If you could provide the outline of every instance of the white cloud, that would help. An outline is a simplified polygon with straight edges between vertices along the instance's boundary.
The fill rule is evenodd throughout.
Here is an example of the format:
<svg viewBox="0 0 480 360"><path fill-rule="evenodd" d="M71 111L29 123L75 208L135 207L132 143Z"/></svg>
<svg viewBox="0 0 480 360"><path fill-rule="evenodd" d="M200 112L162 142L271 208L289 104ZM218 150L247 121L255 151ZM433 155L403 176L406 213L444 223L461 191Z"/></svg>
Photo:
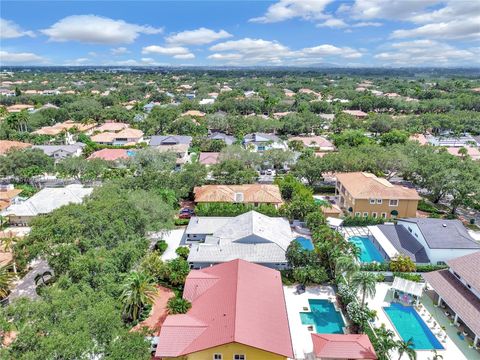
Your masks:
<svg viewBox="0 0 480 360"><path fill-rule="evenodd" d="M117 48L112 48L110 51L112 54L116 56L126 54L131 52L125 47L119 47Z"/></svg>
<svg viewBox="0 0 480 360"><path fill-rule="evenodd" d="M250 19L251 22L270 23L279 22L298 17L307 20L314 20L323 19L327 17L324 13L325 7L334 0L279 0L276 4L270 5L266 12L263 16Z"/></svg>
<svg viewBox="0 0 480 360"><path fill-rule="evenodd" d="M323 61L325 57L360 58L362 53L354 49L347 47L338 47L328 44L305 48L297 50L292 50L279 42L260 39L243 38L245 39L224 42L210 47L210 50L216 52L207 57L210 59L233 65L284 65L300 63L305 64Z"/></svg>
<svg viewBox="0 0 480 360"><path fill-rule="evenodd" d="M32 53L24 52L20 53L16 53L5 51L0 51L0 65L11 64L16 64L20 65L25 64L32 64L45 63L46 59L36 54Z"/></svg>
<svg viewBox="0 0 480 360"><path fill-rule="evenodd" d="M360 22L353 24L352 27L379 27L383 25L381 22Z"/></svg>
<svg viewBox="0 0 480 360"><path fill-rule="evenodd" d="M155 45L150 45L142 49L142 54L156 54L168 56L171 56L176 59L192 59L196 57L188 48L180 46L167 46L167 47Z"/></svg>
<svg viewBox="0 0 480 360"><path fill-rule="evenodd" d="M24 36L34 37L35 36L34 32L30 31L26 31L22 29L19 25L12 21L6 19L0 18L0 37L1 39L5 39L16 38Z"/></svg>
<svg viewBox="0 0 480 360"><path fill-rule="evenodd" d="M401 20L405 20L424 12L424 10L433 5L440 3L443 0L423 0L419 1L413 0L356 0L350 8L350 13L353 18L363 21L370 19L380 19Z"/></svg>
<svg viewBox="0 0 480 360"><path fill-rule="evenodd" d="M333 45L327 44L316 46L315 47L305 48L300 51L304 56L318 57L333 56L338 56L349 59L362 57L362 53L352 48L348 47L338 47Z"/></svg>
<svg viewBox="0 0 480 360"><path fill-rule="evenodd" d="M344 28L348 26L343 20L335 18L331 18L315 26L320 27L339 28Z"/></svg>
<svg viewBox="0 0 480 360"><path fill-rule="evenodd" d="M211 43L218 40L228 38L234 36L224 30L221 30L217 32L203 27L195 30L189 30L181 32L171 35L166 38L166 42L170 44L181 45L202 45Z"/></svg>
<svg viewBox="0 0 480 360"><path fill-rule="evenodd" d="M392 38L417 38L422 37L430 39L464 39L469 40L480 39L480 1L476 0L471 1L451 0L447 1L443 0L428 0L416 1L394 0L356 0L349 10L351 17L363 21L373 19L378 19L399 20L409 22L418 26L412 29L401 29L395 30L392 34Z"/></svg>
<svg viewBox="0 0 480 360"><path fill-rule="evenodd" d="M49 37L49 40L61 42L68 41L77 41L85 43L98 44L113 44L132 43L141 34L157 34L163 31L161 28L156 28L145 25L140 25L128 23L123 20L115 20L110 18L93 15L74 15L63 18L54 24L49 28L40 31Z"/></svg>
<svg viewBox="0 0 480 360"><path fill-rule="evenodd" d="M391 44L390 50L376 54L374 57L384 63L390 65L406 66L419 65L431 65L433 64L443 66L450 65L479 63L480 53L477 49L460 49L445 43L427 39L418 40L395 43Z"/></svg>

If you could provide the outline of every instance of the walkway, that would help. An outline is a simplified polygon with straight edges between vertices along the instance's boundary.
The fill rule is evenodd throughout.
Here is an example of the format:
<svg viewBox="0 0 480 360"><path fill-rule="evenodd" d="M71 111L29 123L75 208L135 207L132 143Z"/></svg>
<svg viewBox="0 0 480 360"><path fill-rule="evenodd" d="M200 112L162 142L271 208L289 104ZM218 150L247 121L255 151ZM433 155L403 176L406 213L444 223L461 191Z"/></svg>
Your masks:
<svg viewBox="0 0 480 360"><path fill-rule="evenodd" d="M41 275L47 272L51 272L53 276L53 271L45 260L34 260L31 264L32 269L21 279L17 282L15 287L12 291L8 298L10 302L20 297L26 297L32 300L34 300L39 297L36 291L37 286L35 282L35 277L40 274Z"/></svg>
<svg viewBox="0 0 480 360"><path fill-rule="evenodd" d="M148 318L133 327L131 331L139 331L143 328L147 328L152 331L154 336L157 336L159 334L161 326L165 320L168 314L167 305L169 299L175 296L174 292L172 290L162 286L158 285L158 292L155 298L153 306L150 314Z"/></svg>
<svg viewBox="0 0 480 360"><path fill-rule="evenodd" d="M175 250L180 246L186 245L184 237L185 229L187 229L183 227L172 230L161 231L157 233L153 233L148 236L152 240L151 242L152 248L158 240L163 240L167 242L168 246L166 250L161 257L164 261L173 259L177 257Z"/></svg>

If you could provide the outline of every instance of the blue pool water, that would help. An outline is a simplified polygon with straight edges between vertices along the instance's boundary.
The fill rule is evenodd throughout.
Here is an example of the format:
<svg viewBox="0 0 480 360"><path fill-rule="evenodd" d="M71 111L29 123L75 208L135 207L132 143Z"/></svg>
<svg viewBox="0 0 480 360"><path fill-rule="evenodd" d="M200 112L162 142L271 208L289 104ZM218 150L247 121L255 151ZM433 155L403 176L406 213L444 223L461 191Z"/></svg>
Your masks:
<svg viewBox="0 0 480 360"><path fill-rule="evenodd" d="M312 241L310 239L303 237L297 237L296 240L303 248L305 250L312 251L314 248Z"/></svg>
<svg viewBox="0 0 480 360"><path fill-rule="evenodd" d="M309 299L309 304L311 312L300 312L300 316L302 324L307 325L314 325L316 333L331 334L343 334L343 328L345 325L339 312L336 311L334 306L329 300L315 299Z"/></svg>
<svg viewBox="0 0 480 360"><path fill-rule="evenodd" d="M389 307L384 307L383 309L396 329L401 338L405 341L408 341L411 337L414 344L413 348L416 350L424 350L443 349L443 347L439 341L418 314L413 307L396 303L392 303Z"/></svg>
<svg viewBox="0 0 480 360"><path fill-rule="evenodd" d="M374 245L368 237L353 236L349 238L349 241L355 244L361 250L360 259L361 262L366 263L372 262L374 261L382 263L386 261L377 248Z"/></svg>

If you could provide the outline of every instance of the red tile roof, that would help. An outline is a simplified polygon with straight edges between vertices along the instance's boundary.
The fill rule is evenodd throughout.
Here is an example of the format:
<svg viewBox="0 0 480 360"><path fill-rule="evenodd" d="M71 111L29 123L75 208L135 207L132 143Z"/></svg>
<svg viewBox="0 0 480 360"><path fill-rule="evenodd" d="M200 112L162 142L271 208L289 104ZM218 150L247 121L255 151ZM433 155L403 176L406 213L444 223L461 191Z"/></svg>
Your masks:
<svg viewBox="0 0 480 360"><path fill-rule="evenodd" d="M115 161L121 159L126 159L129 157L126 149L101 149L91 154L88 158L89 159L102 159L108 161Z"/></svg>
<svg viewBox="0 0 480 360"><path fill-rule="evenodd" d="M202 164L206 165L210 165L217 164L219 161L219 154L221 153L215 152L201 152L199 158L199 162Z"/></svg>
<svg viewBox="0 0 480 360"><path fill-rule="evenodd" d="M32 146L32 144L22 142L5 140L0 140L0 155L2 155L6 153L12 149L23 149L28 148Z"/></svg>
<svg viewBox="0 0 480 360"><path fill-rule="evenodd" d="M192 270L187 278L183 296L193 304L191 308L185 315L169 315L160 330L159 341L155 357L176 357L235 342L287 357L293 358L293 353L280 272L272 269L238 259L201 270Z"/></svg>
<svg viewBox="0 0 480 360"><path fill-rule="evenodd" d="M317 358L342 359L369 360L377 359L377 357L373 347L367 335L363 334L311 334L315 354Z"/></svg>

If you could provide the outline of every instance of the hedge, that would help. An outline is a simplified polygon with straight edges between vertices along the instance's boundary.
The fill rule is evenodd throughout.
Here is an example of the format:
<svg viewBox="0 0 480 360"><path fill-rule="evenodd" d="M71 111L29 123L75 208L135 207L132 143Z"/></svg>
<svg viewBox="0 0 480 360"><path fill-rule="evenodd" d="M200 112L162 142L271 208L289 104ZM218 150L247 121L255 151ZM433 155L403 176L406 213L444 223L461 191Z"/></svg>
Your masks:
<svg viewBox="0 0 480 360"><path fill-rule="evenodd" d="M365 217L357 216L351 217L353 216L349 216L345 218L343 222L343 226L365 226L383 224L386 220L387 219L376 217L378 218L376 218L369 216Z"/></svg>

